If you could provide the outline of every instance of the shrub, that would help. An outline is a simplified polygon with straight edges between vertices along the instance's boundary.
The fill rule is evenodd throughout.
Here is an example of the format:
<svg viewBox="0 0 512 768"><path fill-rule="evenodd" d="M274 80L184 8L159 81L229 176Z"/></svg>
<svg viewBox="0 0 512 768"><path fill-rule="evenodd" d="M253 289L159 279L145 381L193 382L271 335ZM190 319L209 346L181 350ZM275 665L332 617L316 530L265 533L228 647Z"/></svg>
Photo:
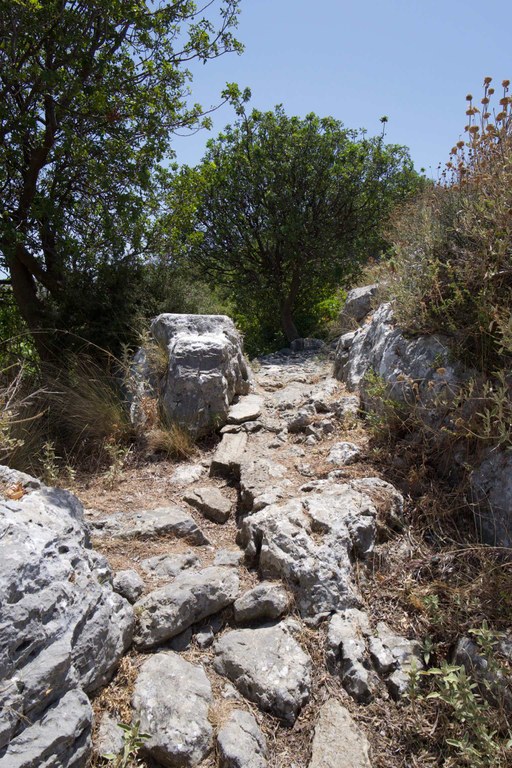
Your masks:
<svg viewBox="0 0 512 768"><path fill-rule="evenodd" d="M504 703L496 700L496 683L493 687L492 679L500 680L507 671L496 658L497 638L484 621L482 628L470 630L487 665L490 674L479 682L461 665L444 663L419 673L432 681L430 693L419 695L420 700L434 703L435 716L433 733L436 739L444 743L443 751L454 757L456 762L445 764L470 766L474 768L505 768L510 765L510 749L512 745L512 732Z"/></svg>
<svg viewBox="0 0 512 768"><path fill-rule="evenodd" d="M468 94L466 141L460 141L453 147L447 167L439 183L424 191L416 202L406 204L394 221L394 268L390 278L390 291L396 298L396 310L399 321L412 332L440 332L452 334L455 341L454 348L461 357L487 372L503 366L503 357L512 358L512 318L510 310L512 297L512 98L509 94L509 80L502 81L503 93L498 112L490 112L494 92L490 78L485 78L481 112Z"/></svg>

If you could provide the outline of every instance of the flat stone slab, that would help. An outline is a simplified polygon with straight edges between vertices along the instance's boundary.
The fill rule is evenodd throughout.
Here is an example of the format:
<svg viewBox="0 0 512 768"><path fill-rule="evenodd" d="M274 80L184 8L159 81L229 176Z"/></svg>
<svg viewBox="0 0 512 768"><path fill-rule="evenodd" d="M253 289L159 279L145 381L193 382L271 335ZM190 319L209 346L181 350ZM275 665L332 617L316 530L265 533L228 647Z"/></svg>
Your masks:
<svg viewBox="0 0 512 768"><path fill-rule="evenodd" d="M284 588L278 584L270 582L263 582L245 593L235 601L234 608L234 613L235 621L240 622L253 621L259 619L265 619L269 620L276 619L283 615L288 609L290 605L290 597Z"/></svg>
<svg viewBox="0 0 512 768"><path fill-rule="evenodd" d="M257 395L248 395L248 396L240 398L239 402L230 407L227 418L228 424L241 424L248 421L253 421L259 418L262 412L263 398Z"/></svg>
<svg viewBox="0 0 512 768"><path fill-rule="evenodd" d="M174 579L182 572L190 568L195 568L200 565L200 561L196 554L192 552L186 552L179 554L159 555L143 560L140 564L141 568L147 573L163 579Z"/></svg>
<svg viewBox="0 0 512 768"><path fill-rule="evenodd" d="M199 487L189 492L184 495L184 500L203 514L207 518L215 522L222 523L226 522L231 513L232 503L219 489L210 487Z"/></svg>
<svg viewBox="0 0 512 768"><path fill-rule="evenodd" d="M280 718L289 724L293 724L304 704L308 701L311 690L311 660L292 635L292 631L300 626L292 622L285 622L275 626L236 630L226 633L216 642L214 666L217 672L227 677L245 697L254 702L262 709Z"/></svg>
<svg viewBox="0 0 512 768"><path fill-rule="evenodd" d="M356 724L348 711L336 699L330 699L321 708L314 734L312 756L308 768L371 768L370 755L370 747L366 736Z"/></svg>
<svg viewBox="0 0 512 768"><path fill-rule="evenodd" d="M179 466L173 473L170 478L172 482L178 485L186 486L197 482L205 473L205 468L199 464L184 464L183 466Z"/></svg>
<svg viewBox="0 0 512 768"><path fill-rule="evenodd" d="M240 468L242 456L247 445L248 437L246 432L224 434L220 443L213 457L210 467L210 476L235 477L237 480L240 476Z"/></svg>
<svg viewBox="0 0 512 768"><path fill-rule="evenodd" d="M242 710L234 710L226 723L220 730L218 734L219 768L267 768L267 747L265 738L260 729L254 716L249 712Z"/></svg>
<svg viewBox="0 0 512 768"><path fill-rule="evenodd" d="M160 765L179 768L192 768L200 763L212 749L212 727L208 719L208 711L213 700L211 686L202 666L194 665L172 652L154 654L143 664L136 682L133 697L133 706L142 731L151 735L144 743L143 750Z"/></svg>
<svg viewBox="0 0 512 768"><path fill-rule="evenodd" d="M176 506L167 506L125 515L120 513L94 525L93 530L96 535L113 537L121 539L144 538L154 538L164 535L172 535L178 538L185 538L193 545L206 545L210 543L191 516Z"/></svg>
<svg viewBox="0 0 512 768"><path fill-rule="evenodd" d="M235 601L239 588L239 576L233 568L213 566L199 571L184 571L171 583L150 593L135 604L134 609L138 620L134 640L135 645L142 649L149 649L164 643L182 632L193 624L221 610Z"/></svg>
<svg viewBox="0 0 512 768"><path fill-rule="evenodd" d="M257 455L250 449L243 458L240 473L240 489L242 509L245 512L258 511L264 507L277 502L289 496L289 487L293 484L286 477L288 470L284 465Z"/></svg>

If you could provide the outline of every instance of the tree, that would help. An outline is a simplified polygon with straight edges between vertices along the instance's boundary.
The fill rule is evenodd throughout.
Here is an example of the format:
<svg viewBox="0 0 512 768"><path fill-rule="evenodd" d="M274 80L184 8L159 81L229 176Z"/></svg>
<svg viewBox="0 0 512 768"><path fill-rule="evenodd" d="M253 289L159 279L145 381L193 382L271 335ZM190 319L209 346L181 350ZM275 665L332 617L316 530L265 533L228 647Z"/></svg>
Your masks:
<svg viewBox="0 0 512 768"><path fill-rule="evenodd" d="M90 320L98 320L97 309L101 304L107 322L111 290L126 287L152 249L151 237L161 186L166 177L165 164L172 156L170 142L175 128L199 126L203 117L199 105L187 106L189 74L186 63L194 59L204 62L241 46L231 34L237 19L239 0L208 0L200 11L191 0L147 2L143 0L0 0L0 186L3 204L0 214L0 252L4 270L8 273L17 305L34 336L42 356L56 343L48 329L64 328L87 333ZM79 304L80 326L73 318Z"/></svg>
<svg viewBox="0 0 512 768"><path fill-rule="evenodd" d="M296 313L355 271L361 257L375 255L383 245L381 231L383 220L394 204L409 194L418 181L406 148L384 143L383 136L371 139L356 131L345 129L339 121L310 114L303 119L286 116L281 106L271 112L245 111L244 103L250 95L247 90L243 95L232 85L230 93L238 113L238 121L209 143L203 162L195 169L184 169L175 181L170 204L182 228L184 220L188 222L187 257L215 280L232 288L239 306L249 311L279 318L282 330L289 342L300 335L295 320Z"/></svg>

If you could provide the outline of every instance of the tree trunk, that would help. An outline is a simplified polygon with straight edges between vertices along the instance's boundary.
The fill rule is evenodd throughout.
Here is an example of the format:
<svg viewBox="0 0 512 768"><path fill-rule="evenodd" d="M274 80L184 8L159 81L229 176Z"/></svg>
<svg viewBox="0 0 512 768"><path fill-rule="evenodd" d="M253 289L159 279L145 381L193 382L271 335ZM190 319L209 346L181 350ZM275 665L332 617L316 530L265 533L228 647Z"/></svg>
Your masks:
<svg viewBox="0 0 512 768"><path fill-rule="evenodd" d="M293 317L293 311L300 285L300 278L298 273L293 273L289 291L287 295L281 302L281 326L288 342L290 342L300 337L299 333L295 324Z"/></svg>
<svg viewBox="0 0 512 768"><path fill-rule="evenodd" d="M41 359L47 359L50 355L48 332L45 321L43 306L37 294L36 282L31 272L15 254L10 258L6 259L10 274L10 281L14 297L20 313L33 337L35 346Z"/></svg>

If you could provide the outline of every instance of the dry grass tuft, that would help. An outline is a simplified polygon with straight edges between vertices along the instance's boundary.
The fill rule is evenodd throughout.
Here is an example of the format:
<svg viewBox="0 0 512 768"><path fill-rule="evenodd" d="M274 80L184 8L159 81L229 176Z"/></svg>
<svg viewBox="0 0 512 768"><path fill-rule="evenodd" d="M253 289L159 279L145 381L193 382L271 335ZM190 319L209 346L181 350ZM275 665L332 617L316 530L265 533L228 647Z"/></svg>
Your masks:
<svg viewBox="0 0 512 768"><path fill-rule="evenodd" d="M193 439L189 432L184 428L176 424L172 424L171 426L167 427L163 425L153 427L144 435L147 449L151 453L163 453L166 457L178 460L187 459L197 453L197 449Z"/></svg>

